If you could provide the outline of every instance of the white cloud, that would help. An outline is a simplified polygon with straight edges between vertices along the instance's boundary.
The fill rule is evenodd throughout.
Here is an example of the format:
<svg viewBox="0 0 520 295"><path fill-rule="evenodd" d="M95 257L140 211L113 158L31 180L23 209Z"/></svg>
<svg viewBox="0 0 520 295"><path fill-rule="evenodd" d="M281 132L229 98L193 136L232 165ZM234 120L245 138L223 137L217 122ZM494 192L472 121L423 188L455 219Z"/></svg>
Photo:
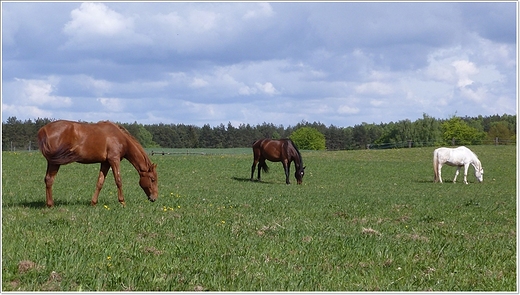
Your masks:
<svg viewBox="0 0 520 295"><path fill-rule="evenodd" d="M347 105L340 105L337 110L338 113L341 114L356 114L360 112L360 109L356 107L354 107Z"/></svg>
<svg viewBox="0 0 520 295"><path fill-rule="evenodd" d="M125 107L124 100L117 98L97 98L96 100L101 103L101 104L106 110L114 112L119 112L123 111L124 107Z"/></svg>
<svg viewBox="0 0 520 295"><path fill-rule="evenodd" d="M367 94L387 95L394 92L393 86L382 82L375 81L373 82L364 83L355 87L356 93Z"/></svg>
<svg viewBox="0 0 520 295"><path fill-rule="evenodd" d="M110 91L113 87L113 83L104 79L96 79L90 76L84 75L80 75L76 77L75 78L76 82L81 85L85 88L93 93L98 96L102 95Z"/></svg>
<svg viewBox="0 0 520 295"><path fill-rule="evenodd" d="M58 49L78 49L82 50L101 49L110 52L123 49L128 50L128 46L149 46L153 45L153 40L146 34L140 34L135 31L135 21L133 16L126 16L115 11L109 8L106 4L93 2L84 2L79 8L72 10L70 14L71 20L65 24L62 30L65 35L69 36L69 40Z"/></svg>
<svg viewBox="0 0 520 295"><path fill-rule="evenodd" d="M241 95L251 95L257 93L257 89L256 88L252 88L248 86L244 86L239 88L238 93Z"/></svg>
<svg viewBox="0 0 520 295"><path fill-rule="evenodd" d="M190 86L195 88L199 88L207 86L209 84L206 80L199 78L194 78L191 83Z"/></svg>
<svg viewBox="0 0 520 295"><path fill-rule="evenodd" d="M277 94L278 92L271 82L267 82L263 84L259 83L255 83L256 87L263 92L267 94L272 95Z"/></svg>
<svg viewBox="0 0 520 295"><path fill-rule="evenodd" d="M2 104L2 113L5 120L7 116L8 117L27 118L31 119L36 118L53 118L53 113L45 109L40 108L36 106L29 106L13 104Z"/></svg>
<svg viewBox="0 0 520 295"><path fill-rule="evenodd" d="M385 102L381 100L377 100L373 99L374 100L370 100L370 105L374 106L375 107L379 107L383 105L384 103Z"/></svg>
<svg viewBox="0 0 520 295"><path fill-rule="evenodd" d="M244 14L243 19L254 19L264 17L268 17L272 16L274 12L273 11L272 7L269 3L263 2L261 3L257 3L258 7L258 9L253 10L249 10Z"/></svg>
<svg viewBox="0 0 520 295"><path fill-rule="evenodd" d="M477 74L479 72L475 64L466 60L456 60L458 61L454 61L451 65L454 67L456 72L458 76L458 81L457 83L458 87L464 87L472 84L473 82L474 81L470 79L470 76Z"/></svg>
<svg viewBox="0 0 520 295"><path fill-rule="evenodd" d="M131 30L133 26L133 22L131 18L126 18L122 15L110 9L104 3L97 3L87 2L82 4L78 9L74 9L71 13L72 20L67 23L63 29L66 34L77 37L93 35L108 36L114 36L128 30Z"/></svg>
<svg viewBox="0 0 520 295"><path fill-rule="evenodd" d="M200 33L212 30L217 26L218 22L219 15L216 13L211 11L195 10L189 14L188 27L195 31L196 33Z"/></svg>
<svg viewBox="0 0 520 295"><path fill-rule="evenodd" d="M70 97L65 97L61 96L53 95L53 91L55 90L55 85L59 83L59 78L51 77L47 80L36 80L16 79L17 82L19 82L22 92L19 97L18 103L27 105L31 105L50 106L60 108L64 107L68 107L72 105L72 101Z"/></svg>

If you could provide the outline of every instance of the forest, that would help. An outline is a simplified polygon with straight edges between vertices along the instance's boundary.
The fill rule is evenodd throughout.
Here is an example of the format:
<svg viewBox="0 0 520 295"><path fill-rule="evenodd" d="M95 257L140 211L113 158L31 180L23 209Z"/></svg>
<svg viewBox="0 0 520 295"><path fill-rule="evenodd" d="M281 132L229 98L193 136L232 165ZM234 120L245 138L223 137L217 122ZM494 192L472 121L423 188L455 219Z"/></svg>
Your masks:
<svg viewBox="0 0 520 295"><path fill-rule="evenodd" d="M516 144L516 115L498 115L470 117L459 117L455 115L448 119L439 119L423 114L422 118L413 121L406 119L397 122L381 123L363 123L347 127L326 126L322 123L301 121L294 126L275 125L271 123L266 123L254 125L242 124L235 128L231 123L214 126L207 124L201 127L192 125L178 124L160 124L144 125L136 122L132 123L115 122L123 126L146 148L225 148L248 147L258 138L270 138L275 139L292 137L293 132L303 127L316 130L325 137L325 150L377 149L447 145ZM32 119L22 121L14 117L9 117L2 125L2 151L38 150L37 141L37 133L40 127L56 119L42 118Z"/></svg>

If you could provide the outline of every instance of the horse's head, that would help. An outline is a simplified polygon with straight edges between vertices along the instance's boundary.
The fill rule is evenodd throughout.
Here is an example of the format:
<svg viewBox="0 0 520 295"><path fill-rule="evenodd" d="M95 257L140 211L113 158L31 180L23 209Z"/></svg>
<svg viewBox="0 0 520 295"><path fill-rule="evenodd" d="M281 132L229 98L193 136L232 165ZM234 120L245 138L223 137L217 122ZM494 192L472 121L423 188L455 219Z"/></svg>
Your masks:
<svg viewBox="0 0 520 295"><path fill-rule="evenodd" d="M302 184L302 180L304 175L304 171L305 167L301 167L300 165L300 167L296 169L295 173L295 177L297 181L297 184Z"/></svg>
<svg viewBox="0 0 520 295"><path fill-rule="evenodd" d="M475 169L475 176L479 182L483 182L483 177L484 171L482 167L479 169Z"/></svg>
<svg viewBox="0 0 520 295"><path fill-rule="evenodd" d="M149 167L148 171L143 171L139 172L140 176L140 179L139 184L145 193L148 197L149 200L153 202L157 199L158 195L157 170L156 172L156 170L157 164L151 164Z"/></svg>

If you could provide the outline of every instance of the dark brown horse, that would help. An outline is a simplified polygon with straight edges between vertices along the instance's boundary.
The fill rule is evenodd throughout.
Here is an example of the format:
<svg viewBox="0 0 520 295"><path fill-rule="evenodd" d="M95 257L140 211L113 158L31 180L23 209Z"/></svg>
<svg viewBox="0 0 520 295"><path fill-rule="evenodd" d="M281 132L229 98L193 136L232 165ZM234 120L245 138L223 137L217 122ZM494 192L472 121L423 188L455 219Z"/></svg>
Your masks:
<svg viewBox="0 0 520 295"><path fill-rule="evenodd" d="M254 159L251 171L251 182L253 179L254 171L258 162L258 182L261 178L261 169L268 173L268 167L266 163L266 159L272 162L282 162L286 177L286 184L290 184L289 176L290 174L290 164L294 161L296 171L294 175L298 184L301 184L304 174L304 167L301 155L294 143L289 139L274 140L268 139L261 139L254 142L252 146L253 150Z"/></svg>
<svg viewBox="0 0 520 295"><path fill-rule="evenodd" d="M140 144L125 128L108 121L104 121L93 124L59 120L43 126L38 132L38 139L39 149L47 161L47 169L45 178L46 190L46 205L51 208L54 204L52 196L52 186L60 166L74 162L86 164L101 163L100 170L95 191L90 204L97 205L98 197L110 167L112 169L118 191L118 200L124 207L125 203L122 190L122 183L120 169L120 162L124 157L133 165L140 175L139 183L151 202L155 201L158 196L158 190L156 164L153 164Z"/></svg>

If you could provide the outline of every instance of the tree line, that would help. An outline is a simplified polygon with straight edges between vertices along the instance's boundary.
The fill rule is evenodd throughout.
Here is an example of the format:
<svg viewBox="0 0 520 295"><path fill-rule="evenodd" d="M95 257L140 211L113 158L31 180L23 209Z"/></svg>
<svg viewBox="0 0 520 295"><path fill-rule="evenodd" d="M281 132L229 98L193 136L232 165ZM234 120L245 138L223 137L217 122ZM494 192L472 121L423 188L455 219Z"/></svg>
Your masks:
<svg viewBox="0 0 520 295"><path fill-rule="evenodd" d="M448 119L439 119L423 114L422 118L412 121L407 119L388 123L363 123L347 127L327 126L323 123L302 121L294 126L275 125L271 123L266 123L254 125L242 124L236 127L230 123L211 127L208 123L201 127L192 125L178 124L157 124L145 125L137 123L118 123L127 129L145 148L225 148L248 147L258 138L268 138L277 139L290 137L296 130L305 127L317 130L325 137L325 149L332 150L373 149L449 145L508 144L516 144L516 115L500 115L469 117L458 117L454 115ZM2 150L37 150L37 132L41 127L56 119L41 118L22 121L14 117L9 117L2 125Z"/></svg>

